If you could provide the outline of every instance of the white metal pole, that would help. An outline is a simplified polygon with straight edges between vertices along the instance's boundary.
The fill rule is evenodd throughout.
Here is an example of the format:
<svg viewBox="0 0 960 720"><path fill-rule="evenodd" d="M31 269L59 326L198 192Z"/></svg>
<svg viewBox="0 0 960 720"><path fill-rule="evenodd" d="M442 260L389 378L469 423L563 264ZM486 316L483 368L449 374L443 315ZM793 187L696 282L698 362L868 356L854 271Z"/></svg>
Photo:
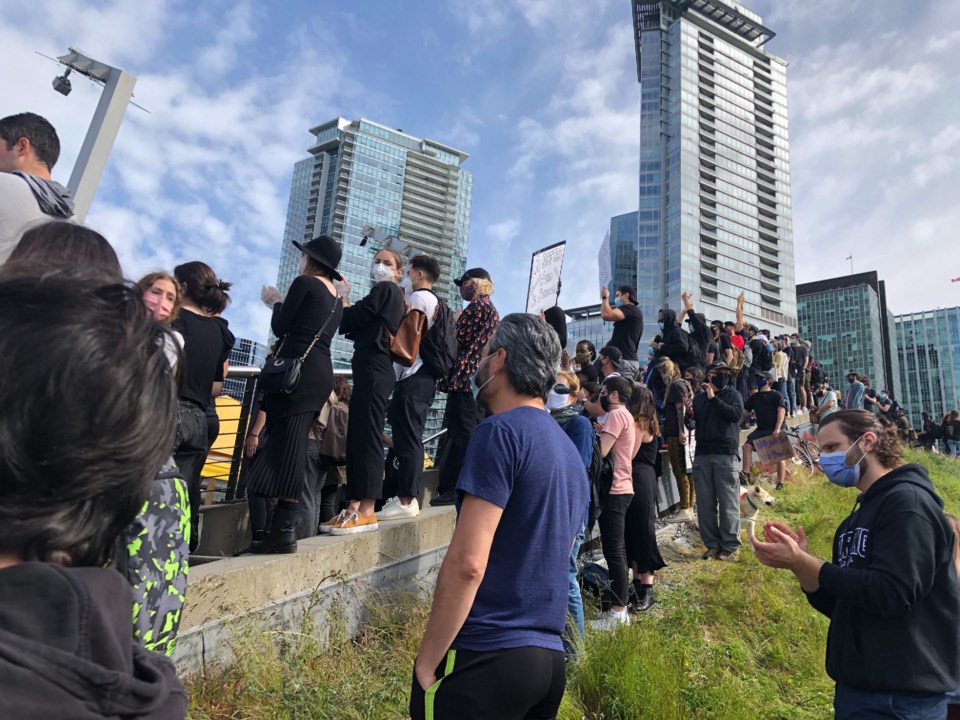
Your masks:
<svg viewBox="0 0 960 720"><path fill-rule="evenodd" d="M69 181L68 186L73 195L75 202L74 218L79 222L83 222L91 204L136 84L136 77L116 68L112 68L103 91Z"/></svg>

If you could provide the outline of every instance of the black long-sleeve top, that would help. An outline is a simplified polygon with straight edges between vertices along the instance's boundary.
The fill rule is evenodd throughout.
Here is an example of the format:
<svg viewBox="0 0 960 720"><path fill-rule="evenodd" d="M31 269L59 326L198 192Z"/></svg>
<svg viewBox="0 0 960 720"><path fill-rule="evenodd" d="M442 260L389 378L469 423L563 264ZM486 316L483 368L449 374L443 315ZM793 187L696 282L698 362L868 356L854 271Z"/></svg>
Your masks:
<svg viewBox="0 0 960 720"><path fill-rule="evenodd" d="M389 341L383 327L395 333L403 319L405 308L403 293L396 283L386 281L377 283L372 287L368 295L349 307L345 308L339 331L354 342L355 351L362 349L378 349L389 354Z"/></svg>

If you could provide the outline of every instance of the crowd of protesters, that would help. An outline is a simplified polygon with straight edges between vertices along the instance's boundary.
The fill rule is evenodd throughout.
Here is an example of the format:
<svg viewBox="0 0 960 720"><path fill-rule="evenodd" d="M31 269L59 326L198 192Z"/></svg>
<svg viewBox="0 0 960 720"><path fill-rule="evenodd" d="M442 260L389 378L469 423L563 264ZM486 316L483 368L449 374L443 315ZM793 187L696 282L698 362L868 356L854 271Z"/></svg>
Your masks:
<svg viewBox="0 0 960 720"><path fill-rule="evenodd" d="M414 718L555 717L564 693L565 662L577 656L586 625L579 575L579 549L596 523L609 576L595 629L611 631L654 607L656 574L666 565L657 545L658 485L668 465L680 496L670 523L695 523L704 547L702 559L736 562L740 553L740 485L752 481L753 455L760 441L780 436L791 419L808 414L820 433L821 465L831 483L861 490L858 507L838 531L832 563L809 554L803 530L768 522L764 542L750 538L761 563L793 571L814 607L832 619L826 669L837 682L836 717L854 717L858 707L910 707L881 717L933 717L960 681L954 532L922 467L900 465L901 442L960 449L960 416L954 410L938 423L925 412L922 433L914 433L893 396L852 370L842 393L826 378L809 342L795 333L776 335L745 321L742 295L733 319L707 319L684 292L681 312L663 306L646 358L640 348L645 323L634 287L601 290L601 316L613 325L609 342L599 349L584 339L568 357L564 311L498 316L490 273L476 267L453 279L466 306L454 312L432 290L442 277L438 259L381 248L372 256L370 292L358 299L339 271L341 246L323 234L301 245L300 273L287 290L262 289L277 341L261 374L244 450L253 554L292 553L304 537L375 532L383 522L416 518L421 510L425 417L438 391L448 398L435 506L456 505L458 522L438 575L431 613L413 670L409 713ZM70 193L49 178L60 148L54 129L40 116L24 114L0 119L0 335L5 406L24 409L0 418L4 449L0 463L0 706L10 717L185 717L186 696L170 661L185 595L188 557L199 546L201 472L219 427L215 411L234 338L224 317L232 286L199 260L128 283L108 239L70 219ZM338 332L353 342L352 384L334 376L330 344ZM786 463L779 462L775 486L786 482ZM898 663L877 665L895 652Z"/></svg>

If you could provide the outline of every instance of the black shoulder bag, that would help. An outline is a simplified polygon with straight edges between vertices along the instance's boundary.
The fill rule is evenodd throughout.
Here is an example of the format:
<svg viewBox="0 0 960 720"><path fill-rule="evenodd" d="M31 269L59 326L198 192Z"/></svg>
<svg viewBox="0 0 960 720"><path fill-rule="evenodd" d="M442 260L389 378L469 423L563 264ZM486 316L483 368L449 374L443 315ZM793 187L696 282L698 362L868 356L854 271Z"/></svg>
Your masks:
<svg viewBox="0 0 960 720"><path fill-rule="evenodd" d="M313 339L304 352L299 358L286 358L281 355L286 336L281 343L276 353L269 358L261 371L260 380L264 394L276 394L289 395L296 391L301 378L302 365L328 325L341 301L337 298L328 316Z"/></svg>

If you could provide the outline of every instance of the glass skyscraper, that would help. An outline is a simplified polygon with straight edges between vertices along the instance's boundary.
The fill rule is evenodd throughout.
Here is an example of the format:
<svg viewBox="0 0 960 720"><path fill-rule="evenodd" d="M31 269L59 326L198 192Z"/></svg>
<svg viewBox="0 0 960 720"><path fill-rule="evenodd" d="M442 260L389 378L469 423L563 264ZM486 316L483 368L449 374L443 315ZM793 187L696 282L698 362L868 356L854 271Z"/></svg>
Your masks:
<svg viewBox="0 0 960 720"><path fill-rule="evenodd" d="M903 396L898 399L901 405L908 413L915 428L921 428L921 411L927 411L937 423L944 413L953 410L960 410L960 307L954 307L896 316L899 364Z"/></svg>
<svg viewBox="0 0 960 720"><path fill-rule="evenodd" d="M637 211L612 217L610 222L609 237L610 264L613 280L611 293L618 287L624 285L637 286L637 240L638 214Z"/></svg>
<svg viewBox="0 0 960 720"><path fill-rule="evenodd" d="M428 254L440 261L442 276L435 290L454 308L460 308L460 296L452 281L465 272L472 193L472 175L461 167L468 155L435 141L417 138L366 119L355 121L338 118L309 130L317 139L309 150L311 157L295 163L277 284L283 294L298 273L300 254L291 241L304 242L325 233L340 243L344 254L338 271L352 284L352 298L364 297L373 283L370 273L373 256L382 247L372 240L364 242L363 229L370 227L413 248L411 254ZM349 368L353 349L351 343L339 335L333 341L332 355L335 368Z"/></svg>
<svg viewBox="0 0 960 720"><path fill-rule="evenodd" d="M371 268L374 255L382 246L372 239L365 240L363 230L373 228L381 237L392 236L411 249L406 255L427 254L439 260L442 276L434 291L456 310L462 303L453 279L461 276L466 268L472 194L472 174L461 168L468 155L438 142L419 138L364 118L354 122L340 117L310 129L316 140L309 149L310 157L295 163L276 287L283 295L298 273L300 252L291 241L305 242L325 233L341 244L343 254L339 271L352 285L351 298L365 297L372 285ZM331 350L334 368L349 369L353 350L352 343L339 334L334 339ZM426 435L438 431L446 398L440 392L428 417Z"/></svg>
<svg viewBox="0 0 960 720"><path fill-rule="evenodd" d="M747 320L776 332L794 330L797 324L790 177L786 77L786 62L762 49L774 33L763 26L761 18L735 2L715 0L632 0L638 76L641 88L640 154L637 272L639 303L652 332L659 307L679 307L683 290L694 294L696 307L710 319L733 320L738 294L744 293Z"/></svg>
<svg viewBox="0 0 960 720"><path fill-rule="evenodd" d="M846 374L850 371L869 377L875 389L887 388L899 402L901 397L900 364L896 353L897 343L896 326L891 322L893 317L887 307L884 281L879 281L876 271L798 285L796 290L799 319L799 331L802 338L811 341L815 358L835 387L842 391L846 386Z"/></svg>

